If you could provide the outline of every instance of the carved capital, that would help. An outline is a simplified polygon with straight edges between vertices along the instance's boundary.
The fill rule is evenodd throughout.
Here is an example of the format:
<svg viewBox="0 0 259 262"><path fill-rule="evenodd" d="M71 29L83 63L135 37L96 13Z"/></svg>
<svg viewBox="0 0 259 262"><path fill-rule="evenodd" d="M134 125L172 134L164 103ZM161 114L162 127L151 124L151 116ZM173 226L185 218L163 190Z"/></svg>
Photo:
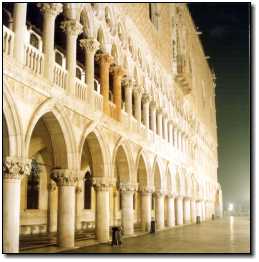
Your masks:
<svg viewBox="0 0 259 262"><path fill-rule="evenodd" d="M49 180L51 181L48 183L48 191L50 192L54 192L55 191L57 187L55 182L53 180Z"/></svg>
<svg viewBox="0 0 259 262"><path fill-rule="evenodd" d="M146 104L150 102L150 95L146 93L144 93L142 97L143 104Z"/></svg>
<svg viewBox="0 0 259 262"><path fill-rule="evenodd" d="M78 194L82 192L82 187L80 186L76 186L76 193Z"/></svg>
<svg viewBox="0 0 259 262"><path fill-rule="evenodd" d="M133 89L134 95L134 96L139 97L143 96L142 95L142 88L138 87L136 87Z"/></svg>
<svg viewBox="0 0 259 262"><path fill-rule="evenodd" d="M109 189L115 185L115 183L114 179L113 179L109 177L93 177L93 185L97 191L109 191Z"/></svg>
<svg viewBox="0 0 259 262"><path fill-rule="evenodd" d="M80 45L83 49L84 47L86 51L86 53L94 53L99 49L100 45L100 44L96 39L92 38L89 38L85 39L81 39L80 41Z"/></svg>
<svg viewBox="0 0 259 262"><path fill-rule="evenodd" d="M157 110L157 114L160 116L161 115L162 116L163 115L163 111L161 107L160 106Z"/></svg>
<svg viewBox="0 0 259 262"><path fill-rule="evenodd" d="M157 197L163 197L165 194L165 192L161 190L157 190L154 192L154 196Z"/></svg>
<svg viewBox="0 0 259 262"><path fill-rule="evenodd" d="M74 20L66 20L68 21L63 21L61 25L61 29L63 29L68 35L72 35L77 36L82 32L82 26L78 21Z"/></svg>
<svg viewBox="0 0 259 262"><path fill-rule="evenodd" d="M31 169L31 160L27 160L11 157L7 157L3 162L3 173L4 179L19 179L24 175L30 175Z"/></svg>
<svg viewBox="0 0 259 262"><path fill-rule="evenodd" d="M53 169L51 173L51 179L52 179L56 182L58 186L75 186L75 185L78 181L78 177L77 173L73 170L65 169Z"/></svg>
<svg viewBox="0 0 259 262"><path fill-rule="evenodd" d="M39 7L41 12L45 15L50 15L54 17L55 17L63 11L63 5L60 3L39 3L38 2L37 7Z"/></svg>
<svg viewBox="0 0 259 262"><path fill-rule="evenodd" d="M150 104L151 110L154 111L156 110L156 102L155 101L151 101Z"/></svg>
<svg viewBox="0 0 259 262"><path fill-rule="evenodd" d="M121 78L125 75L125 70L121 67L123 66L112 66L110 69L111 73L116 77Z"/></svg>
<svg viewBox="0 0 259 262"><path fill-rule="evenodd" d="M120 191L123 192L133 192L137 190L137 185L135 184L124 183L120 183Z"/></svg>
<svg viewBox="0 0 259 262"><path fill-rule="evenodd" d="M123 78L122 82L122 86L124 86L127 90L127 88L132 89L133 82L131 78L127 77L126 77L124 78Z"/></svg>
<svg viewBox="0 0 259 262"><path fill-rule="evenodd" d="M142 195L152 194L154 191L155 190L151 187L147 186L139 186L139 191L140 191Z"/></svg>
<svg viewBox="0 0 259 262"><path fill-rule="evenodd" d="M95 57L97 63L102 64L108 66L110 66L111 65L113 61L113 57L106 53L102 54L101 52L101 54L97 54Z"/></svg>

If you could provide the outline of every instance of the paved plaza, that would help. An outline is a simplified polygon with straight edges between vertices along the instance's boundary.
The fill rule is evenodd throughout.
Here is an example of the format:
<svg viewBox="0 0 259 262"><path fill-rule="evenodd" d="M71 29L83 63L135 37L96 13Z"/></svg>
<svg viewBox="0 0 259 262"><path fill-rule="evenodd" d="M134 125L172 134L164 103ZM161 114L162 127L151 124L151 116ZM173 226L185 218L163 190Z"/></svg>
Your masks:
<svg viewBox="0 0 259 262"><path fill-rule="evenodd" d="M227 217L223 219L205 222L199 225L190 225L178 227L168 230L161 231L154 234L148 234L137 237L124 239L121 247L113 247L108 244L102 244L85 247L65 252L78 253L250 253L250 217Z"/></svg>

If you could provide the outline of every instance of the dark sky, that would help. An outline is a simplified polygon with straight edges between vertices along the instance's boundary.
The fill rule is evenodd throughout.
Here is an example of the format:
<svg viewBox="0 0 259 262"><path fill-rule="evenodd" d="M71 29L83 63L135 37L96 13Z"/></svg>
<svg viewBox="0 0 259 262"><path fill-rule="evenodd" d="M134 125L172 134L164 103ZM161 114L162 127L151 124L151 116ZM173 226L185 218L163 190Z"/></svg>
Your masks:
<svg viewBox="0 0 259 262"><path fill-rule="evenodd" d="M221 3L196 3L188 4L193 18L196 25L203 34L200 35L206 55L212 58L208 61L214 69L217 77L216 84L216 103L218 134L218 155L219 159L218 178L223 190L223 200L225 205L231 202L235 203L248 202L250 198L250 117L250 113L249 58L249 35L250 3Z"/></svg>

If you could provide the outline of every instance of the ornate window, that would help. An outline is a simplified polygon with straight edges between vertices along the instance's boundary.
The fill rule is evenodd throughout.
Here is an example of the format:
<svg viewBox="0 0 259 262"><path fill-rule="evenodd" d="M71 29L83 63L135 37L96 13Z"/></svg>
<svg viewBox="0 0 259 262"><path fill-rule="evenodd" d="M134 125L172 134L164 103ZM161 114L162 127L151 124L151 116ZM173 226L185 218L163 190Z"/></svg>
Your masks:
<svg viewBox="0 0 259 262"><path fill-rule="evenodd" d="M39 196L40 176L39 178L40 169L36 160L33 159L31 165L31 171L29 177L28 175L27 192L27 209L38 209L39 207Z"/></svg>
<svg viewBox="0 0 259 262"><path fill-rule="evenodd" d="M92 177L90 173L91 172L87 172L85 175L84 184L84 209L91 209L91 199L92 183Z"/></svg>

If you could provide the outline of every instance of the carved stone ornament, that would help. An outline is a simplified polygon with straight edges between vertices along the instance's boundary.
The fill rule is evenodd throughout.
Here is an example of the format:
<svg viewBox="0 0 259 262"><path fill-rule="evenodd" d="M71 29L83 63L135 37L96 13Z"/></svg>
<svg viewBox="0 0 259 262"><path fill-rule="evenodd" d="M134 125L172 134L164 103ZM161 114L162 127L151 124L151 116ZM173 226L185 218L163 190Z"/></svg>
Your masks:
<svg viewBox="0 0 259 262"><path fill-rule="evenodd" d="M11 157L7 157L3 162L3 173L4 179L19 179L24 175L30 175L31 169L31 160L27 159L27 160Z"/></svg>
<svg viewBox="0 0 259 262"><path fill-rule="evenodd" d="M99 53L101 54L97 54L95 57L96 62L100 64L106 64L104 65L109 66L111 65L113 61L113 57L108 54L104 53Z"/></svg>
<svg viewBox="0 0 259 262"><path fill-rule="evenodd" d="M146 104L150 102L150 98L149 94L145 93L142 98L143 104Z"/></svg>
<svg viewBox="0 0 259 262"><path fill-rule="evenodd" d="M67 169L53 169L50 176L52 180L53 179L56 182L58 186L75 186L75 185L78 181L78 175L76 171Z"/></svg>
<svg viewBox="0 0 259 262"><path fill-rule="evenodd" d="M139 186L139 190L143 196L143 194L152 194L154 192L154 188L149 186Z"/></svg>
<svg viewBox="0 0 259 262"><path fill-rule="evenodd" d="M109 189L115 185L115 180L110 177L93 177L93 185L97 191L109 191Z"/></svg>
<svg viewBox="0 0 259 262"><path fill-rule="evenodd" d="M48 183L48 191L50 192L54 192L55 191L57 187L55 182L53 180L49 180L51 181Z"/></svg>
<svg viewBox="0 0 259 262"><path fill-rule="evenodd" d="M63 29L66 33L70 35L70 34L75 36L79 35L82 31L82 26L78 21L74 20L66 20L68 21L63 21L61 25L61 29Z"/></svg>
<svg viewBox="0 0 259 262"><path fill-rule="evenodd" d="M137 190L137 184L121 183L120 184L120 191L123 192L133 192Z"/></svg>
<svg viewBox="0 0 259 262"><path fill-rule="evenodd" d="M94 53L99 49L100 45L100 44L96 39L92 38L88 38L86 39L81 39L80 41L80 45L81 47L86 49L87 52Z"/></svg>
<svg viewBox="0 0 259 262"><path fill-rule="evenodd" d="M113 66L110 68L110 72L116 77L121 78L125 75L125 70L121 67L123 66L115 66L117 65Z"/></svg>
<svg viewBox="0 0 259 262"><path fill-rule="evenodd" d="M131 78L127 77L126 77L124 78L123 78L122 82L122 86L126 88L131 88L132 90L132 86L133 82Z"/></svg>
<svg viewBox="0 0 259 262"><path fill-rule="evenodd" d="M161 197L165 195L165 192L162 190L157 190L154 192L154 196L157 197Z"/></svg>
<svg viewBox="0 0 259 262"><path fill-rule="evenodd" d="M37 5L40 9L43 14L51 15L55 17L56 16L63 11L63 5L60 3L38 3Z"/></svg>

